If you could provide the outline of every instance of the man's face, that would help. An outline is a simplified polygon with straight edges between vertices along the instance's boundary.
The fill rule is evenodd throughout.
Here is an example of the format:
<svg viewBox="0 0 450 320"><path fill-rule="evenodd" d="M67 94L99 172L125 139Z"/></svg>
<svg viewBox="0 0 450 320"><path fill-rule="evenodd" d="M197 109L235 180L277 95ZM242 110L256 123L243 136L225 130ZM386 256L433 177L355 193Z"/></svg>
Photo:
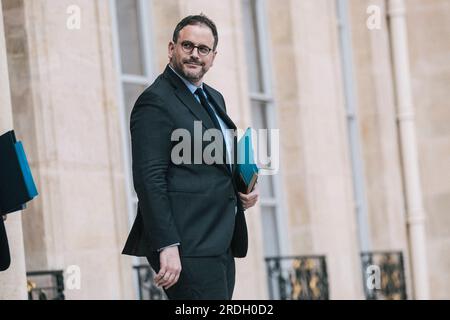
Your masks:
<svg viewBox="0 0 450 320"><path fill-rule="evenodd" d="M198 86L201 82L203 77L212 65L217 52L212 50L205 56L201 55L198 50L198 48L194 48L191 53L186 52L181 44L189 42L197 46L205 46L212 49L214 45L214 37L210 28L201 24L199 25L189 25L180 30L177 43L170 42L168 47L170 63L173 68L181 75L194 84Z"/></svg>

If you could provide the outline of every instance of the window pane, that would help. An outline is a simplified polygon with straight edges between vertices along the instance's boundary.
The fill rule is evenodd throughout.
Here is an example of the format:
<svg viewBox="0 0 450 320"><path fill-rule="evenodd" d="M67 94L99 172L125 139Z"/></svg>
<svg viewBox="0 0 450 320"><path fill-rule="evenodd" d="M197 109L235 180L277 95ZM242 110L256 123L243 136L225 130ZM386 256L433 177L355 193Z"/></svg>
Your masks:
<svg viewBox="0 0 450 320"><path fill-rule="evenodd" d="M252 102L251 100L251 109L252 123L254 128L257 129L266 129L269 127L268 122L266 111L267 111L267 107L265 103L253 100Z"/></svg>
<svg viewBox="0 0 450 320"><path fill-rule="evenodd" d="M260 46L257 28L257 24L255 8L256 8L254 0L243 0L243 20L245 47L247 63L249 73L248 75L250 91L253 92L263 92L261 62L259 53L261 49Z"/></svg>
<svg viewBox="0 0 450 320"><path fill-rule="evenodd" d="M257 142L255 150L256 155L257 163L260 167L271 167L270 158L272 155L270 130L270 126L268 122L267 112L269 108L266 103L257 101L252 101L251 103L252 113L251 111L253 128L257 130L256 133L255 139ZM264 129L266 130L259 130Z"/></svg>
<svg viewBox="0 0 450 320"><path fill-rule="evenodd" d="M140 94L144 91L146 87L140 84L124 83L123 86L124 98L125 116L126 122L129 126L129 122L132 109L136 101Z"/></svg>
<svg viewBox="0 0 450 320"><path fill-rule="evenodd" d="M278 237L277 221L276 217L275 208L266 206L261 206L262 222L263 229L264 247L264 252L266 257L279 256L280 254L279 235Z"/></svg>
<svg viewBox="0 0 450 320"><path fill-rule="evenodd" d="M266 114L267 106L263 102L255 101L251 101L252 111L252 118L253 128L256 129L256 139L257 143L254 151L256 154L257 163L259 167L265 167L269 166L268 159L270 155L270 149L268 131L266 135L265 133L257 129L268 129L268 123ZM258 183L262 199L263 198L271 198L274 196L273 183L273 176L260 176L258 179Z"/></svg>
<svg viewBox="0 0 450 320"><path fill-rule="evenodd" d="M262 199L272 199L276 196L274 194L273 181L273 176L267 175L259 175L258 180L258 188Z"/></svg>
<svg viewBox="0 0 450 320"><path fill-rule="evenodd" d="M139 96L144 90L146 86L136 84L124 83L123 85L124 99L125 125L125 129L127 137L127 146L129 153L129 163L131 164L131 142L130 129L129 131L130 125L130 118L131 112L136 101Z"/></svg>
<svg viewBox="0 0 450 320"><path fill-rule="evenodd" d="M122 73L127 74L140 75L144 75L144 67L142 53L140 27L139 28L138 0L116 0L119 36L119 41L121 53L121 57Z"/></svg>

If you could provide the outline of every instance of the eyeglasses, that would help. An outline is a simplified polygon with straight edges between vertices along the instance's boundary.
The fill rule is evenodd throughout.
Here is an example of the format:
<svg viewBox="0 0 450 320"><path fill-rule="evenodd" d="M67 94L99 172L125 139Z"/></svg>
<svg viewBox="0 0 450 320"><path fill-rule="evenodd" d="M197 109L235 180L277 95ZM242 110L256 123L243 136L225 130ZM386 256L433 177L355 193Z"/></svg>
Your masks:
<svg viewBox="0 0 450 320"><path fill-rule="evenodd" d="M197 48L198 52L200 56L206 56L213 50L205 45L201 45L197 46L192 43L193 42L187 41L183 41L181 44L181 46L184 52L190 54L193 52L194 48Z"/></svg>

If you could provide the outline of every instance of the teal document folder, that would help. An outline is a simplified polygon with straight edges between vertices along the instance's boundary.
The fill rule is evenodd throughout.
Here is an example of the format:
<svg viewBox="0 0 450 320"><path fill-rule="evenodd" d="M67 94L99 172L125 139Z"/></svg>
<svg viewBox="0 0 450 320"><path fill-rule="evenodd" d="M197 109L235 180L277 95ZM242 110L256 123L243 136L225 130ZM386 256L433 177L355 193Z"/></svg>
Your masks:
<svg viewBox="0 0 450 320"><path fill-rule="evenodd" d="M255 162L254 157L253 146L252 148L251 128L247 128L244 134L239 141L237 147L237 164L236 168L239 179L239 188L241 192L248 194L253 190L254 186L257 182L259 169Z"/></svg>
<svg viewBox="0 0 450 320"><path fill-rule="evenodd" d="M16 140L14 131L10 131L0 136L0 213L5 214L21 210L25 207L26 203L36 197L38 193L31 172L22 143Z"/></svg>
<svg viewBox="0 0 450 320"><path fill-rule="evenodd" d="M37 196L38 195L37 191L31 172L26 156L23 146L21 141L19 141L15 143L15 149L20 167L22 172L23 177L28 194L31 199Z"/></svg>

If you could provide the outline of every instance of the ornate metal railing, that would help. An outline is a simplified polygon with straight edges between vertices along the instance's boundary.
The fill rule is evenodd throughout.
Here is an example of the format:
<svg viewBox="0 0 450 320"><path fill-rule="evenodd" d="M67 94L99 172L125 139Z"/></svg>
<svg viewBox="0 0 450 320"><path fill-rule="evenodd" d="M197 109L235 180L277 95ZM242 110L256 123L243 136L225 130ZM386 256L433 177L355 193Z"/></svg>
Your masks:
<svg viewBox="0 0 450 320"><path fill-rule="evenodd" d="M136 270L138 279L139 297L140 300L166 300L167 298L163 290L155 286L154 282L154 278L155 274L152 268L148 265L142 264L144 265L139 265L132 267Z"/></svg>
<svg viewBox="0 0 450 320"><path fill-rule="evenodd" d="M35 271L26 273L27 279L28 300L65 300L64 289L64 278L62 270L56 270L54 271Z"/></svg>
<svg viewBox="0 0 450 320"><path fill-rule="evenodd" d="M406 300L407 298L405 277L404 268L403 256L402 252L363 252L361 255L364 288L366 299L371 300Z"/></svg>
<svg viewBox="0 0 450 320"><path fill-rule="evenodd" d="M324 256L295 256L293 257L274 257L266 258L266 263L268 275L270 299L277 300L329 300L328 280L326 264L326 260Z"/></svg>

